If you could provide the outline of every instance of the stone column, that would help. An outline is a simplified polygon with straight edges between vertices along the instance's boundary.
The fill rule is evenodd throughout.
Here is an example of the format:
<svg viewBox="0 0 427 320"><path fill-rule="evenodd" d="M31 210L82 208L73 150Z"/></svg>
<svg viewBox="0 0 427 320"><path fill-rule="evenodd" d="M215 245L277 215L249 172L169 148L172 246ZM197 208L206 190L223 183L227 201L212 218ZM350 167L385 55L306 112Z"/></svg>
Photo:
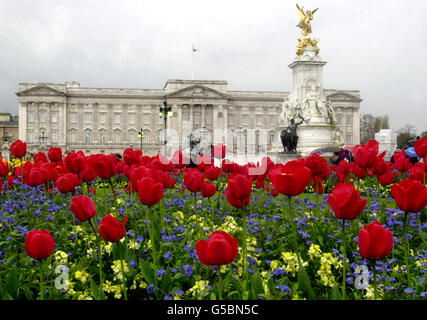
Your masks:
<svg viewBox="0 0 427 320"><path fill-rule="evenodd" d="M201 126L202 128L205 127L206 123L206 104L202 104L201 107L202 110L201 115Z"/></svg>
<svg viewBox="0 0 427 320"><path fill-rule="evenodd" d="M27 141L27 106L28 102L20 102L19 105L19 126L18 131L19 129L19 135L18 135L20 140Z"/></svg>

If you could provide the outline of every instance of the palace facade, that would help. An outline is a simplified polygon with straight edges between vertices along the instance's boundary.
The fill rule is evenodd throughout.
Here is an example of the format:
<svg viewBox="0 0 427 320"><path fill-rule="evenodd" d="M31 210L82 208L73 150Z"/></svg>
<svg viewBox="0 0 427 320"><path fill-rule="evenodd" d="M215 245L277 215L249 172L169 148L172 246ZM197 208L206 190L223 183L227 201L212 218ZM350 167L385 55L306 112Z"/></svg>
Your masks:
<svg viewBox="0 0 427 320"><path fill-rule="evenodd" d="M230 151L234 149L235 136L243 136L243 140L246 145L253 144L257 150L258 138L253 141L247 138L248 131L267 133L267 148L271 148L272 143L281 134L277 128L283 100L288 96L289 92L251 91L229 91L227 81L182 80L168 80L162 89L91 88L83 87L75 81L62 84L44 83L20 83L17 94L19 107L19 138L28 143L28 151L34 153L55 146L62 147L65 153L81 150L86 154L101 153L121 153L127 148L142 148L145 155L156 155L163 144L165 123L164 118L159 116L159 107L163 107L165 101L172 110L171 117L167 117L167 128L173 130L167 133L168 143L172 141L184 150L189 142L185 139L192 131L196 130L210 134L213 143L221 142L227 144ZM359 144L360 92L357 90L323 89L334 110L337 124L342 131L344 140L347 145ZM228 129L231 138L217 132ZM142 128L144 136L137 135Z"/></svg>

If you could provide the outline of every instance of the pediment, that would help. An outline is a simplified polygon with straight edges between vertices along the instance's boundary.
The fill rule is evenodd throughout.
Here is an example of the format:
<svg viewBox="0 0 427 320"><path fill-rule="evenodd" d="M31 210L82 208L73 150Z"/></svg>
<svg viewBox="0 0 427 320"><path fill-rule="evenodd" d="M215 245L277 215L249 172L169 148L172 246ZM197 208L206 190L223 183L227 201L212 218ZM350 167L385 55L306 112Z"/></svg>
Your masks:
<svg viewBox="0 0 427 320"><path fill-rule="evenodd" d="M340 91L337 92L327 96L327 98L331 100L342 101L347 101L358 102L362 101L359 97L352 95L346 92Z"/></svg>
<svg viewBox="0 0 427 320"><path fill-rule="evenodd" d="M186 87L170 93L165 96L168 97L175 97L196 98L227 98L227 95L218 91L203 85L191 85L193 86Z"/></svg>
<svg viewBox="0 0 427 320"><path fill-rule="evenodd" d="M16 93L16 95L21 96L29 95L40 96L64 96L67 94L61 91L50 87L46 85L42 84Z"/></svg>

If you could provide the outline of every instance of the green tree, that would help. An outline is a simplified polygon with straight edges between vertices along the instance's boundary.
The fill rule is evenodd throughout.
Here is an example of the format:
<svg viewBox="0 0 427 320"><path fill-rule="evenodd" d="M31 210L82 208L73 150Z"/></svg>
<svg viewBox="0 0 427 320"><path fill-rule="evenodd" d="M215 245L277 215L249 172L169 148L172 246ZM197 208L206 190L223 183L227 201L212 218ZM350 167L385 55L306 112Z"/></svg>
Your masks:
<svg viewBox="0 0 427 320"><path fill-rule="evenodd" d="M398 133L397 138L397 144L399 148L404 148L410 139L416 135L416 133L415 126L410 124L405 124L404 126L400 128L397 132Z"/></svg>

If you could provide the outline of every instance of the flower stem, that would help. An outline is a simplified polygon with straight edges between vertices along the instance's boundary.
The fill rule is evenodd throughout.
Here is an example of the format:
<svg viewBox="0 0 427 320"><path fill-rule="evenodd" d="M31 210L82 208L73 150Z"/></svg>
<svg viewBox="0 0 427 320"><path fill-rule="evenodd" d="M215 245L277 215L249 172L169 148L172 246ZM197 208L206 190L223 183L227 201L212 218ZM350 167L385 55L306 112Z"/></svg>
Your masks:
<svg viewBox="0 0 427 320"><path fill-rule="evenodd" d="M243 206L240 211L241 211L243 222L243 242L242 246L243 252L243 294L245 293L246 289L247 262L247 231L246 214L245 209Z"/></svg>
<svg viewBox="0 0 427 320"><path fill-rule="evenodd" d="M41 260L39 261L40 273L40 300L44 300L44 293L45 289L44 288L43 271L43 261Z"/></svg>
<svg viewBox="0 0 427 320"><path fill-rule="evenodd" d="M406 235L408 220L408 211L405 211L404 220L403 237L402 244L404 247L406 262L406 270L408 286L410 286L410 274L409 255L410 250L409 247L409 241Z"/></svg>
<svg viewBox="0 0 427 320"><path fill-rule="evenodd" d="M120 260L122 275L122 281L124 297L125 300L129 300L127 298L126 281L125 273L124 268L123 261L125 258L125 249L127 248L122 246L124 245L120 244L120 240L119 239L118 243L120 247L120 252L121 252L120 256Z"/></svg>
<svg viewBox="0 0 427 320"><path fill-rule="evenodd" d="M342 238L343 256L343 273L342 292L342 296L344 300L346 297L346 248L345 229L345 219L342 219Z"/></svg>
<svg viewBox="0 0 427 320"><path fill-rule="evenodd" d="M218 288L219 300L223 300L222 295L222 281L221 277L220 266L218 266Z"/></svg>
<svg viewBox="0 0 427 320"><path fill-rule="evenodd" d="M103 274L102 270L103 268L102 261L102 257L101 240L98 233L97 233L95 228L91 219L89 219L89 223L92 228L93 232L94 232L97 239L98 245L98 252L99 264L99 268L100 288L100 297L102 301L104 299L103 284Z"/></svg>
<svg viewBox="0 0 427 320"><path fill-rule="evenodd" d="M377 300L378 293L377 288L378 283L377 282L376 262L375 260L371 260L371 264L373 271L373 278L374 296L374 300Z"/></svg>

